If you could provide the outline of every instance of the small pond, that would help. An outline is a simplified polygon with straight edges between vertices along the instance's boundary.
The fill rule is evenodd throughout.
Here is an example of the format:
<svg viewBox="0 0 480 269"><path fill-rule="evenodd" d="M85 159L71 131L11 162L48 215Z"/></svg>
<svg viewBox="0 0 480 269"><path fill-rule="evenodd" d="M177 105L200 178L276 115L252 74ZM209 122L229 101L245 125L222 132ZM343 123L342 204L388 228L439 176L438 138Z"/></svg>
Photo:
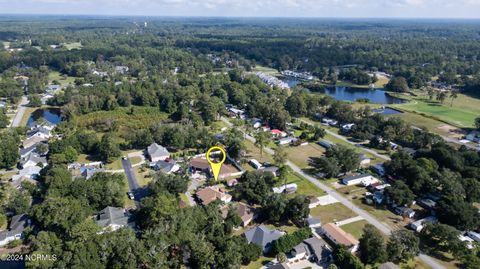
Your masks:
<svg viewBox="0 0 480 269"><path fill-rule="evenodd" d="M368 99L370 103L385 104L399 104L404 102L404 100L389 95L385 90L381 89L365 89L361 88L341 87L335 86L337 87L325 87L325 94L329 95L333 97L338 100L350 101L353 102L359 99Z"/></svg>
<svg viewBox="0 0 480 269"><path fill-rule="evenodd" d="M45 120L54 125L58 124L62 119L61 118L61 110L58 108L41 108L43 109L38 109L33 112L30 116L27 123L27 126L32 126L35 122L43 120Z"/></svg>

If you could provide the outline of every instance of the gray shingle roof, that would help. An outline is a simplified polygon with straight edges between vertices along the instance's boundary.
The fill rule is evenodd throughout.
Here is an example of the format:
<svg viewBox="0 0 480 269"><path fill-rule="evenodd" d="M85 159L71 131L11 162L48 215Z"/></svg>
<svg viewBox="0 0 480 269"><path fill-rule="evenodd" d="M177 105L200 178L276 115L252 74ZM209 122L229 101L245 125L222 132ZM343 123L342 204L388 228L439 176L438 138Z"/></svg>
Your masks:
<svg viewBox="0 0 480 269"><path fill-rule="evenodd" d="M259 226L251 229L245 232L245 236L248 242L256 244L260 246L265 250L268 246L267 245L278 239L283 236L283 233L279 231L275 230L270 230L266 227L263 224Z"/></svg>
<svg viewBox="0 0 480 269"><path fill-rule="evenodd" d="M322 224L321 223L321 222L320 218L310 217L308 219L307 217L307 222L309 226L312 225Z"/></svg>
<svg viewBox="0 0 480 269"><path fill-rule="evenodd" d="M303 241L309 248L311 254L313 254L318 258L316 259L321 260L324 256L328 256L329 252L330 252L327 247L327 245L325 241L319 238L313 237L312 237Z"/></svg>
<svg viewBox="0 0 480 269"><path fill-rule="evenodd" d="M126 226L128 223L129 218L126 214L124 208L107 207L106 208L99 212L99 214L97 218L97 224L103 227L107 227L110 225L119 225Z"/></svg>
<svg viewBox="0 0 480 269"><path fill-rule="evenodd" d="M157 144L158 143L152 143L147 149L148 153L152 159L158 157L169 155L169 154L168 150L164 147Z"/></svg>
<svg viewBox="0 0 480 269"><path fill-rule="evenodd" d="M40 163L47 163L47 161L45 157L41 157L41 156L35 153L30 153L26 159L21 162L22 166L23 165L29 161L31 161L37 164Z"/></svg>
<svg viewBox="0 0 480 269"><path fill-rule="evenodd" d="M22 214L20 215L16 215L12 217L10 224L9 230L7 230L0 232L0 241L2 241L9 237L14 236L20 234L22 234L24 230L29 224L28 218L26 214Z"/></svg>
<svg viewBox="0 0 480 269"><path fill-rule="evenodd" d="M174 162L158 161L158 163L157 161L153 167L157 170L167 173L168 173L172 170L176 163Z"/></svg>
<svg viewBox="0 0 480 269"><path fill-rule="evenodd" d="M350 181L355 180L357 179L367 177L372 175L366 173L362 174L353 176L346 177L342 180L347 182Z"/></svg>

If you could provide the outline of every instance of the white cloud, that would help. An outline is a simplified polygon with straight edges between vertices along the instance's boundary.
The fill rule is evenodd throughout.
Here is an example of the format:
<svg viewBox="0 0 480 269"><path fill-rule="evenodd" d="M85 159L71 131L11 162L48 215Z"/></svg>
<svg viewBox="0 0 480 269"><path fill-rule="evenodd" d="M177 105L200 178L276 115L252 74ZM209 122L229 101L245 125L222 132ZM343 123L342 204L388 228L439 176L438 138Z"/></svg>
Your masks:
<svg viewBox="0 0 480 269"><path fill-rule="evenodd" d="M0 13L48 13L71 14L101 14L138 15L213 16L282 16L301 17L305 16L314 17L446 17L473 17L480 18L480 0L24 0L20 1L0 0Z"/></svg>

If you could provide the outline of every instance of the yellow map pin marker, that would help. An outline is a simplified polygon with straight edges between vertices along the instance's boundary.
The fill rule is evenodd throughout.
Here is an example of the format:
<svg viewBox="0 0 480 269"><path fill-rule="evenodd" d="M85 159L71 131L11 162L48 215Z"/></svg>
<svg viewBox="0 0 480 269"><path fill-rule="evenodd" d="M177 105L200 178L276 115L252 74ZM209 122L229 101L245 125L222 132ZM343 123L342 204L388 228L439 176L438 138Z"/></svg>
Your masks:
<svg viewBox="0 0 480 269"><path fill-rule="evenodd" d="M218 176L219 176L222 165L225 162L226 158L226 153L224 149L220 147L216 146L213 146L207 151L206 156L207 160L211 167L212 168L212 172L216 181L218 180ZM210 158L210 154L212 151L216 151L218 150L222 152L223 157L221 161L217 163L213 162Z"/></svg>

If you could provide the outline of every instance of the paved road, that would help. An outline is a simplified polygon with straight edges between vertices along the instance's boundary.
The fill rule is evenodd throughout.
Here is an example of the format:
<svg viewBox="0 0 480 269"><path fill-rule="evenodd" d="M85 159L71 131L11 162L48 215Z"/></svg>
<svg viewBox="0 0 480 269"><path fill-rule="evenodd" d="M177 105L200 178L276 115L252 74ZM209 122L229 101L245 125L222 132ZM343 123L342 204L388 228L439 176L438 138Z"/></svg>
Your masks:
<svg viewBox="0 0 480 269"><path fill-rule="evenodd" d="M14 117L11 124L11 127L19 127L24 114L25 114L26 108L26 106L29 102L27 97L25 96L23 96L19 105L17 109L17 112Z"/></svg>
<svg viewBox="0 0 480 269"><path fill-rule="evenodd" d="M138 208L140 199L143 197L144 193L143 194L136 178L131 162L128 158L124 160L122 157L122 165L124 169L125 175L126 175L129 187L129 191L134 193L135 199L135 204L136 208Z"/></svg>
<svg viewBox="0 0 480 269"><path fill-rule="evenodd" d="M287 165L293 170L304 177L313 184L327 193L349 208L358 215L374 226L383 233L387 235L391 234L392 230L389 226L379 221L364 210L360 208L354 204L349 200L343 196L338 193L332 188L306 173L299 167L292 163L291 161L287 161ZM444 269L444 266L438 263L430 257L420 253L419 258L427 264L434 269ZM255 139L251 136L247 134L245 138L254 143ZM264 148L264 151L270 154L274 154L273 150L269 148ZM234 126L227 119L222 117L222 120L230 126ZM240 128L239 130L243 132Z"/></svg>

